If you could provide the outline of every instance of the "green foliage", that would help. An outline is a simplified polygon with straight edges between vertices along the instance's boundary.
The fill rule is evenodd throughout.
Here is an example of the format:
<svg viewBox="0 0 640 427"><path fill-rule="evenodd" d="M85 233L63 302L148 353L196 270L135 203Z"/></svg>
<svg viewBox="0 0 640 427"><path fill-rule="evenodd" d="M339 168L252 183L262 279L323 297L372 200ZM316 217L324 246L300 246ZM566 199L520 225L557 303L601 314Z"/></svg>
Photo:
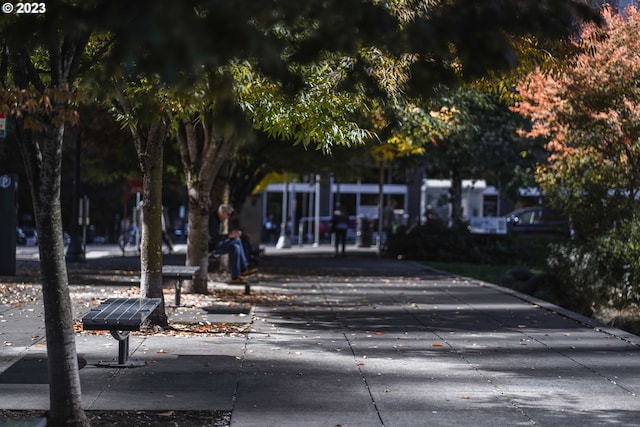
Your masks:
<svg viewBox="0 0 640 427"><path fill-rule="evenodd" d="M446 262L430 261L426 264L432 268L461 276L496 284L500 284L502 279L505 275L512 267L511 265L495 264L483 264L460 262Z"/></svg>
<svg viewBox="0 0 640 427"><path fill-rule="evenodd" d="M409 230L401 230L390 238L388 254L393 257L430 261L454 262L493 263L498 264L520 260L522 256L509 237L505 236L484 236L471 234L466 226L462 224L451 227L441 221L436 220Z"/></svg>
<svg viewBox="0 0 640 427"><path fill-rule="evenodd" d="M472 176L484 175L488 172L496 176L495 182L504 184L513 178L514 165L524 167L532 165L535 158L535 145L518 135L517 130L524 123L520 116L509 111L506 103L491 92L483 92L473 87L466 86L453 89L444 88L430 101L431 121L426 123L435 131L431 133L432 144L428 146L427 153L432 159L431 164L436 170L447 173L454 168L461 170L463 175Z"/></svg>
<svg viewBox="0 0 640 427"><path fill-rule="evenodd" d="M414 106L400 110L397 114L402 120L402 129L411 139L422 142L425 152L424 159L428 176L433 177L444 177L453 179L451 195L453 209L451 213L453 221L460 221L462 216L461 199L461 181L463 177L484 178L501 189L506 194L514 194L524 181L526 171L533 169L537 158L536 151L542 151L542 146L536 147L536 141L531 142L519 135L517 130L524 122L522 117L510 111L506 103L494 93L482 91L472 86L462 86L454 88L440 87L433 98L419 106Z"/></svg>
<svg viewBox="0 0 640 427"><path fill-rule="evenodd" d="M640 302L640 266L637 261L640 257L640 223L626 223L602 235L588 239L553 246L549 259L549 271L558 277L563 286L576 298L576 304L569 306L587 314L596 311L602 307L622 308Z"/></svg>
<svg viewBox="0 0 640 427"><path fill-rule="evenodd" d="M303 90L295 94L290 94L277 82L269 79L258 71L248 62L236 64L233 69L236 95L241 106L256 127L273 138L282 139L306 146L313 145L327 152L334 146L358 144L371 138L371 133L358 124L357 120L363 116L367 109L364 98L353 93L338 90L338 86L344 77L339 64L326 61L319 64L299 68L304 77L305 85Z"/></svg>
<svg viewBox="0 0 640 427"><path fill-rule="evenodd" d="M82 150L81 162L82 181L86 183L107 185L116 182L122 182L128 178L137 177L140 173L135 150L130 133L123 130L106 108L101 108L98 104L88 106L81 106L80 111L81 122L79 127ZM71 150L75 149L73 144L69 144L67 149Z"/></svg>

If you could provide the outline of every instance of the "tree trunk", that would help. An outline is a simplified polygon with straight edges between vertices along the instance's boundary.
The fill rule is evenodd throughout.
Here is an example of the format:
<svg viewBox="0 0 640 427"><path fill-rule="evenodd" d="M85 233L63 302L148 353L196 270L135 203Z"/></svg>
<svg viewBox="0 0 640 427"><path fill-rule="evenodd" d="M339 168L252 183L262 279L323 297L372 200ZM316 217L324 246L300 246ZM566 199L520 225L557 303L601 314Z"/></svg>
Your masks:
<svg viewBox="0 0 640 427"><path fill-rule="evenodd" d="M189 205L188 218L188 231L187 248L186 265L193 266L200 266L200 274L196 274L193 281L185 281L184 293L208 294L208 261L209 215L210 211L209 206L210 202L209 197L209 192L202 189L201 185L190 183L188 190L188 201Z"/></svg>
<svg viewBox="0 0 640 427"><path fill-rule="evenodd" d="M163 146L166 136L167 126L162 118L158 118L151 126L147 135L137 135L138 140L136 144L143 177L142 235L141 244L141 271L140 296L146 298L162 298L161 304L148 319L148 323L164 328L168 327L168 320L166 315L163 288L162 267L163 263L162 246L162 194Z"/></svg>
<svg viewBox="0 0 640 427"><path fill-rule="evenodd" d="M15 129L26 170L31 191L37 232L39 239L40 273L42 285L46 338L50 406L47 425L55 427L69 426L82 427L91 425L82 407L80 383L67 270L65 263L60 195L64 125L56 115L68 109L68 103L48 96L48 100L53 99L51 111L47 110L34 113L31 118L42 125L42 130L34 131L24 128L24 117L18 120L20 129ZM64 37L64 40L47 40L51 73L48 83L43 82L30 59L30 52L18 43L6 45L14 84L21 89L35 88L42 97L47 88L62 92L67 91L70 85L71 69L88 41L88 33L85 38ZM81 32L76 32L76 36L81 36Z"/></svg>
<svg viewBox="0 0 640 427"><path fill-rule="evenodd" d="M186 177L189 202L187 249L186 265L200 266L200 272L194 276L194 281L184 281L183 293L208 294L208 261L209 215L211 210L210 192L214 181L222 165L227 161L232 144L232 137L218 137L211 120L207 120L207 111L195 118L185 118L179 123L177 139L179 144L182 162Z"/></svg>
<svg viewBox="0 0 640 427"><path fill-rule="evenodd" d="M23 156L29 172L36 224L39 240L40 266L45 320L50 407L48 418L48 426L90 426L81 403L81 391L75 342L75 335L67 271L65 262L60 200L62 149L64 127L51 125L43 133L22 142Z"/></svg>
<svg viewBox="0 0 640 427"><path fill-rule="evenodd" d="M451 212L450 225L461 224L463 215L462 202L462 177L458 168L454 168L450 170L451 184L450 192L451 200Z"/></svg>

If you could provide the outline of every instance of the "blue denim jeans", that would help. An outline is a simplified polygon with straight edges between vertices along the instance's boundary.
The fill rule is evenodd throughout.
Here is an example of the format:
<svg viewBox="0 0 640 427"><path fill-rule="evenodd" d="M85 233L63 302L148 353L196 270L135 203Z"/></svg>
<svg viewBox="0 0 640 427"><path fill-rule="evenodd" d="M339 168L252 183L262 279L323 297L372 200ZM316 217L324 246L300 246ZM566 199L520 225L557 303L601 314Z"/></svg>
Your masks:
<svg viewBox="0 0 640 427"><path fill-rule="evenodd" d="M226 238L218 243L216 250L217 253L229 255L229 267L232 279L239 278L240 276L240 272L248 268L248 264L241 239L239 238Z"/></svg>

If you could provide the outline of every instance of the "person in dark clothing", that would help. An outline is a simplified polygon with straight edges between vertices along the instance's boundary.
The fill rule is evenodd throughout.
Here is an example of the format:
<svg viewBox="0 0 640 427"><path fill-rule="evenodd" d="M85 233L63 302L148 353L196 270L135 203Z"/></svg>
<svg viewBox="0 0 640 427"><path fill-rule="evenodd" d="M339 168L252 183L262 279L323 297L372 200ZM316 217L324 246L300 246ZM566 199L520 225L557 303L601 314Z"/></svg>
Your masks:
<svg viewBox="0 0 640 427"><path fill-rule="evenodd" d="M332 231L335 235L335 254L337 257L340 253L340 246L341 248L341 254L345 256L346 237L349 224L349 217L344 205L339 205L336 209L333 214L332 221Z"/></svg>
<svg viewBox="0 0 640 427"><path fill-rule="evenodd" d="M214 229L213 252L216 254L229 254L229 268L231 276L230 284L244 284L249 283L241 276L247 276L256 273L257 269L249 267L247 259L241 238L242 232L239 228L236 222L230 223L229 233L226 235L221 232L221 228L225 221L232 217L234 213L234 208L227 204L223 204L218 207L214 220L214 228L217 223L217 227Z"/></svg>

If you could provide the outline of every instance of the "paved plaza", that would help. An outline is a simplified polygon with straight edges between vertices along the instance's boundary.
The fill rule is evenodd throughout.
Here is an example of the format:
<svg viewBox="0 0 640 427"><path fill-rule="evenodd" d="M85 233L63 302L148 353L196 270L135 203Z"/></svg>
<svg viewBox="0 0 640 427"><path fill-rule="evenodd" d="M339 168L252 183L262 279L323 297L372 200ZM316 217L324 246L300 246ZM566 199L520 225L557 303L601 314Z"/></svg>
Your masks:
<svg viewBox="0 0 640 427"><path fill-rule="evenodd" d="M640 338L544 302L490 284L435 271L417 262L379 258L374 249L352 249L345 258L335 258L330 247L267 249L251 291L253 295L274 294L288 297L235 312L188 308L174 312L205 322L248 323L249 333L213 337L154 335L131 336L131 358L148 362L142 368L116 369L95 366L98 361L117 356L117 342L108 335L77 335L77 353L88 362L80 371L84 406L90 410L231 410L231 427L440 426L628 426L640 424ZM42 306L36 305L0 305L0 331L4 344L0 354L0 408L5 409L48 409L48 396ZM100 285L100 296L110 293L110 288ZM77 307L75 315L80 317L87 307ZM227 287L219 282L213 289Z"/></svg>

